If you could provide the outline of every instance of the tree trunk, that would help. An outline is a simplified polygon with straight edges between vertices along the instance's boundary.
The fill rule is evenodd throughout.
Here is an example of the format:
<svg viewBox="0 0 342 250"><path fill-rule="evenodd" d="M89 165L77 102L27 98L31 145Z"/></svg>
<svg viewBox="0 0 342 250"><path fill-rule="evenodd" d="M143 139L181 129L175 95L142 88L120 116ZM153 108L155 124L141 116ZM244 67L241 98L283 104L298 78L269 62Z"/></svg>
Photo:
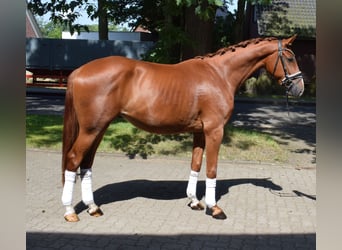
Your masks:
<svg viewBox="0 0 342 250"><path fill-rule="evenodd" d="M164 28L166 33L164 35L165 41L168 41L169 45L168 50L168 56L171 63L176 63L180 61L180 50L181 44L171 36L175 33L174 32L175 27L180 27L180 17L176 15L173 14L170 10L174 4L173 1L175 0L167 0L169 1L165 1L164 10L163 9L164 15Z"/></svg>
<svg viewBox="0 0 342 250"><path fill-rule="evenodd" d="M234 42L237 43L243 40L244 36L244 28L245 12L246 0L238 0L237 7L237 11L235 24L234 31Z"/></svg>
<svg viewBox="0 0 342 250"><path fill-rule="evenodd" d="M107 10L105 4L106 0L98 0L98 14L99 12L98 19L99 36L99 40L108 40L108 25Z"/></svg>
<svg viewBox="0 0 342 250"><path fill-rule="evenodd" d="M214 19L206 20L202 20L195 12L195 6L191 6L190 8L186 8L185 15L185 31L189 37L193 44L184 44L182 48L182 61L199 55L203 55L207 53L212 52L212 40L214 24Z"/></svg>

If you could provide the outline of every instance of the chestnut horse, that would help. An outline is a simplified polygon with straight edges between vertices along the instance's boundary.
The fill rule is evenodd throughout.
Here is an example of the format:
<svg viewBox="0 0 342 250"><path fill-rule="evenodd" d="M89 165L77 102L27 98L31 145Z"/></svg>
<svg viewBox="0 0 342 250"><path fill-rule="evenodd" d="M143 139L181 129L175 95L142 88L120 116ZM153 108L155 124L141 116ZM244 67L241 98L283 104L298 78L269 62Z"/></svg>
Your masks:
<svg viewBox="0 0 342 250"><path fill-rule="evenodd" d="M163 134L193 132L193 148L189 180L186 193L190 201L189 206L195 210L201 210L206 207L196 198L196 187L198 175L201 168L203 153L206 149L206 178L205 203L208 211L215 219L225 219L226 215L221 208L217 205L215 196L218 155L225 125L232 115L234 104L234 96L240 85L254 72L263 66L278 80L279 84L284 85L288 94L297 97L304 92L304 82L293 53L289 48L296 36L287 39L265 38L251 39L229 47L223 48L214 53L184 61L177 64L169 65L134 60L116 56L112 56L94 60L78 68L69 76L65 104L63 139L62 173L64 184L62 198L62 202L66 209L64 217L67 221L75 222L79 220L72 205L72 198L77 169L80 168L82 201L89 207L88 214L95 216L103 215L101 209L94 203L92 187L92 166L96 150L109 124L120 115L137 127L150 132Z"/></svg>

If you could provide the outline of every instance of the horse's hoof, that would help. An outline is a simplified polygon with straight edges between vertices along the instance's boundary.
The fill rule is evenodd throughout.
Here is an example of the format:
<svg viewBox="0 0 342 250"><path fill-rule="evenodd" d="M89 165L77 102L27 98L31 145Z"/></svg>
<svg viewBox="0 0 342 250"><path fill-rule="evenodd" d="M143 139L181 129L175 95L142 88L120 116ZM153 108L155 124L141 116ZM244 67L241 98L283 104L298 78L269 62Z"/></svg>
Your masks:
<svg viewBox="0 0 342 250"><path fill-rule="evenodd" d="M204 210L204 206L199 202L195 204L194 205L191 201L188 205L192 210L197 210L195 211Z"/></svg>
<svg viewBox="0 0 342 250"><path fill-rule="evenodd" d="M64 216L64 219L68 222L78 222L80 220L77 214L75 213L70 213L72 214L68 214Z"/></svg>
<svg viewBox="0 0 342 250"><path fill-rule="evenodd" d="M210 213L213 218L222 220L227 219L227 216L226 215L221 208L216 205L211 208L208 208L209 211L207 211L209 215Z"/></svg>
<svg viewBox="0 0 342 250"><path fill-rule="evenodd" d="M87 211L89 215L96 217L99 217L103 215L103 213L101 209L99 208L97 208L97 209L93 211L91 209L87 209L89 210Z"/></svg>

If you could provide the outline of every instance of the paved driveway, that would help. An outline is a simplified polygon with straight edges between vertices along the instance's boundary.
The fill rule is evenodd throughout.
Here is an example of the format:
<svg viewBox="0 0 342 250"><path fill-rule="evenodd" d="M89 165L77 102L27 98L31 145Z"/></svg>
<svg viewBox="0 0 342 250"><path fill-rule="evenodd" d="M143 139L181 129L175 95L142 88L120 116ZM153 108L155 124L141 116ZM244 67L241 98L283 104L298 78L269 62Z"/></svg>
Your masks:
<svg viewBox="0 0 342 250"><path fill-rule="evenodd" d="M298 169L288 166L267 164L220 162L218 172L218 184L217 194L218 202L228 216L227 220L214 220L203 211L192 211L187 206L188 201L185 195L190 159L156 158L145 160L136 159L130 160L120 155L110 154L97 154L94 165L94 181L95 199L104 212L104 216L97 218L90 217L81 202L79 179L76 184L74 202L81 221L77 223L66 223L63 217L64 209L61 203L61 153L46 151L27 150L26 157L26 192L26 215L27 249L264 249L315 249L316 221L316 168ZM203 197L205 174L202 168L198 191L199 197Z"/></svg>

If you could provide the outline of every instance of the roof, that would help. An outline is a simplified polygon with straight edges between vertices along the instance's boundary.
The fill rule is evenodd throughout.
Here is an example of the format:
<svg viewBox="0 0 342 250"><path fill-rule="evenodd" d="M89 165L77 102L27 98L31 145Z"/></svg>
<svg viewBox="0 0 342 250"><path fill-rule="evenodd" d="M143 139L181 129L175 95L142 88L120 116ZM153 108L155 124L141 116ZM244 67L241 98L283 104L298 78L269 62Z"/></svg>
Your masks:
<svg viewBox="0 0 342 250"><path fill-rule="evenodd" d="M266 5L262 5L258 4L255 9L256 13L258 33L262 36L288 36L288 34L296 34L301 37L312 38L316 38L316 0L273 0L272 4Z"/></svg>
<svg viewBox="0 0 342 250"><path fill-rule="evenodd" d="M38 24L34 16L30 10L26 9L26 37L33 37L38 38L42 37L42 34Z"/></svg>

